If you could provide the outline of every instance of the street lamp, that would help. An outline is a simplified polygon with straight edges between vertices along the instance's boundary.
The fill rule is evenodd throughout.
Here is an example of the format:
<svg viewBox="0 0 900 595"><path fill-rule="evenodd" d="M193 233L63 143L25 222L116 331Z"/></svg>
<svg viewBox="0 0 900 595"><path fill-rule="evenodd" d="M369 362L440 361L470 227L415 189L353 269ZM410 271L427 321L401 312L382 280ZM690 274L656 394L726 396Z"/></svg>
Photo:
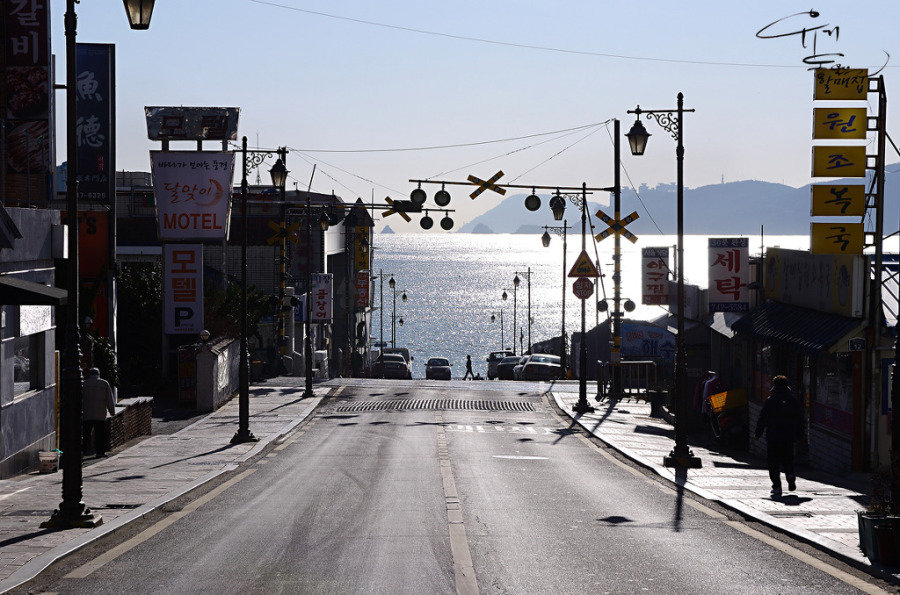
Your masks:
<svg viewBox="0 0 900 595"><path fill-rule="evenodd" d="M643 154L649 135L640 120L640 115L644 113L648 119L652 116L662 128L671 134L676 141L677 185L677 302L678 306L674 385L676 414L675 419L675 447L664 460L665 467L701 468L701 460L692 453L687 443L686 421L687 403L685 388L686 382L686 357L684 332L685 318L685 310L683 241L683 166L684 156L683 133L683 112L694 112L694 109L683 109L683 95L680 91L677 96L677 110L642 110L639 106L627 112L636 114L636 121L627 135L633 154L638 156Z"/></svg>
<svg viewBox="0 0 900 595"><path fill-rule="evenodd" d="M520 284L520 279L516 273L513 280L514 323L513 332L513 346L514 356L516 353L516 340L517 318L517 289ZM520 355L521 353L521 346L520 348Z"/></svg>
<svg viewBox="0 0 900 595"><path fill-rule="evenodd" d="M544 247L549 247L551 240L550 231L562 236L563 240L562 275L562 294L561 353L560 353L563 378L567 378L567 352L565 322L565 314L567 275L566 261L567 241L567 231L571 227L567 225L567 221L563 220L563 226L544 226L545 231L542 237L542 242Z"/></svg>
<svg viewBox="0 0 900 595"><path fill-rule="evenodd" d="M531 269L529 266L526 272L516 272L516 277L513 282L515 286L519 274L525 275L527 278L527 301L528 323L528 343L529 347L528 350L530 353L531 345L531 328L532 324L531 307Z"/></svg>
<svg viewBox="0 0 900 595"><path fill-rule="evenodd" d="M66 187L68 240L66 330L62 370L62 397L60 403L60 430L62 482L62 501L42 527L55 528L96 527L102 523L102 517L91 510L82 501L83 489L82 456L81 457L83 388L80 364L81 357L80 348L81 333L79 319L80 304L79 287L78 179L77 106L77 66L76 49L77 29L76 0L67 0L64 20L66 44L66 123L67 145L66 154L68 171ZM136 13L133 0L124 4L132 29L148 29L153 5L152 0L144 0Z"/></svg>
<svg viewBox="0 0 900 595"><path fill-rule="evenodd" d="M505 350L504 329L503 314L503 310L501 307L500 312L500 319L501 341L500 351ZM496 316L492 312L491 319L491 323L494 323L496 320Z"/></svg>

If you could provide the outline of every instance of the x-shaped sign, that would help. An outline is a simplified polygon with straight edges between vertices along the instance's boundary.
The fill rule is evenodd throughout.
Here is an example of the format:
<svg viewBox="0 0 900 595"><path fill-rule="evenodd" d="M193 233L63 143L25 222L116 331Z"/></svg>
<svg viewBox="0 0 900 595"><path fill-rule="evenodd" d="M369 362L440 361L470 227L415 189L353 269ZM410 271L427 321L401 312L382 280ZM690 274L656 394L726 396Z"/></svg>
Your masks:
<svg viewBox="0 0 900 595"><path fill-rule="evenodd" d="M505 174L500 170L496 174L486 181L480 179L470 174L467 179L473 184L480 186L470 194L470 198L474 199L486 190L490 189L502 195L506 194L506 189L498 186L494 183Z"/></svg>
<svg viewBox="0 0 900 595"><path fill-rule="evenodd" d="M400 215L406 222L410 222L412 220L407 213L399 209L395 206L395 207L385 211L383 211L382 216L386 217L396 213ZM385 200L388 204L392 205L396 204L394 200L386 196Z"/></svg>
<svg viewBox="0 0 900 595"><path fill-rule="evenodd" d="M296 244L300 244L298 240L295 236L295 232L300 228L302 222L298 222L290 226L286 226L284 222L269 221L267 224L276 233L267 239L267 244L272 245L280 241L285 238L287 238Z"/></svg>
<svg viewBox="0 0 900 595"><path fill-rule="evenodd" d="M634 244L638 238L624 227L640 217L636 211L624 218L616 220L606 215L602 210L598 210L596 216L609 226L608 228L595 236L595 238L598 242L614 234L623 236Z"/></svg>

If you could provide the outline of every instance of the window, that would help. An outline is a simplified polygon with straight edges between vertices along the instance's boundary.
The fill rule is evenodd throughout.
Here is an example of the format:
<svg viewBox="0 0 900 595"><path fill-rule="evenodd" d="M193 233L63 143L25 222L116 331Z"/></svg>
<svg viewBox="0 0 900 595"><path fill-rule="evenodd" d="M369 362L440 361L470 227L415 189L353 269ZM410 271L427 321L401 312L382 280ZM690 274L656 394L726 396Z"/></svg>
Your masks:
<svg viewBox="0 0 900 595"><path fill-rule="evenodd" d="M39 381L41 367L40 350L43 334L38 333L15 338L13 346L14 382L14 396L42 387Z"/></svg>

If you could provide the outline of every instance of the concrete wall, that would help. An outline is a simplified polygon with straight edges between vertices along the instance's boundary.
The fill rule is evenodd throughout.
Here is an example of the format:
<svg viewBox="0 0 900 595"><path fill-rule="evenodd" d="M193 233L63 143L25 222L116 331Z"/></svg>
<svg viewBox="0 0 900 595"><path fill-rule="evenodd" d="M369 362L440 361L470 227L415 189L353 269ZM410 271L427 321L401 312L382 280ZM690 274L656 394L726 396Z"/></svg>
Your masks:
<svg viewBox="0 0 900 595"><path fill-rule="evenodd" d="M215 410L232 397L238 389L240 346L240 341L229 339L213 345L208 344L201 346L196 356L197 360L197 411L210 412Z"/></svg>

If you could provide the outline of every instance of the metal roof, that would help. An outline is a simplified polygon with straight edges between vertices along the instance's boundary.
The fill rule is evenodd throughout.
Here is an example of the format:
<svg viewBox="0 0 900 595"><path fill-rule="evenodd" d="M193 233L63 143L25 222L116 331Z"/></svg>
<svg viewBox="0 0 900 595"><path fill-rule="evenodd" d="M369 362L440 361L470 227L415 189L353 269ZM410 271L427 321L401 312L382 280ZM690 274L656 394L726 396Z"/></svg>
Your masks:
<svg viewBox="0 0 900 595"><path fill-rule="evenodd" d="M29 281L9 275L0 275L0 304L7 305L45 305L60 306L66 304L68 295L66 290Z"/></svg>
<svg viewBox="0 0 900 595"><path fill-rule="evenodd" d="M773 301L767 301L753 309L750 313L734 323L733 328L738 334L748 333L764 338L789 344L808 352L828 351L840 341L865 325L865 319L846 317Z"/></svg>

